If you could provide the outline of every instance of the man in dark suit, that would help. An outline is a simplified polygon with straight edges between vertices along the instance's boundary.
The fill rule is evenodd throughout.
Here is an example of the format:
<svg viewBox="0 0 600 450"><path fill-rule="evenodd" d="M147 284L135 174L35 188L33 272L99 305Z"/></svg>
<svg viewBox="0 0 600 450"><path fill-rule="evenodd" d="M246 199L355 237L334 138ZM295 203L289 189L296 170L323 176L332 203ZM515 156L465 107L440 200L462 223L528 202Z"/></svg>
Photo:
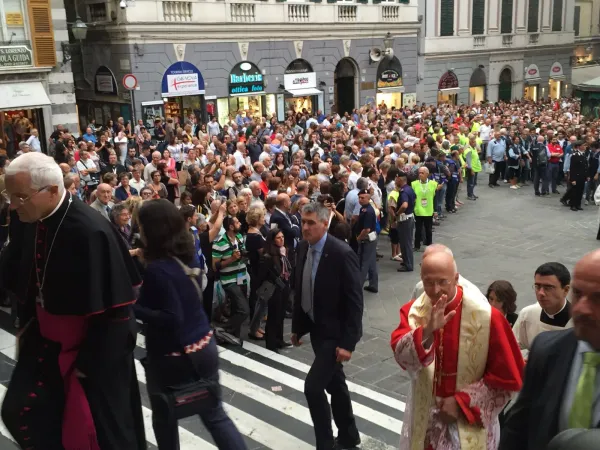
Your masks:
<svg viewBox="0 0 600 450"><path fill-rule="evenodd" d="M109 161L101 171L102 176L106 173L114 173L117 177L119 179L120 174L126 172L127 170L123 165L118 162L117 156L114 152L109 155Z"/></svg>
<svg viewBox="0 0 600 450"><path fill-rule="evenodd" d="M541 333L534 341L529 354L523 387L515 404L508 412L500 441L499 450L545 450L554 436L569 428L600 428L600 304L597 299L600 288L600 279L597 274L600 269L600 249L584 256L575 266L571 285L573 329Z"/></svg>
<svg viewBox="0 0 600 450"><path fill-rule="evenodd" d="M302 210L302 229L304 240L297 246L297 262L295 286L296 298L294 305L291 341L296 346L301 344L300 338L310 332L312 347L315 353L315 359L306 378L304 389L315 430L317 450L349 449L361 444L353 413L349 392L345 380L342 363L350 359L357 343L362 335L363 300L360 270L357 256L347 244L327 234L330 215L330 210L316 202L305 205ZM340 432L334 441L331 423L331 413ZM328 404L325 389L332 395L332 409Z"/></svg>
<svg viewBox="0 0 600 450"><path fill-rule="evenodd" d="M300 236L300 228L292 222L290 217L291 201L289 196L284 193L277 194L276 207L270 218L270 227L273 228L277 227L281 230L284 236L285 246L289 252L293 252L295 246L295 242Z"/></svg>

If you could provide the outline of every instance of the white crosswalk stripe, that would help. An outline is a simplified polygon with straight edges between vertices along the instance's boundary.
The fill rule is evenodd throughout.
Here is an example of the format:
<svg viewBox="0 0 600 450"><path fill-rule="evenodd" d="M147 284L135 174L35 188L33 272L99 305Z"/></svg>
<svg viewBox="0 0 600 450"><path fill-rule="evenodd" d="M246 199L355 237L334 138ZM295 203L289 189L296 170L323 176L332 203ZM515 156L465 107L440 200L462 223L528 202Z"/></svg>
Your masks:
<svg viewBox="0 0 600 450"><path fill-rule="evenodd" d="M244 342L243 349L219 348L219 355L221 360L220 381L224 391L223 404L225 410L247 442L249 448L254 447L281 450L314 450L314 435L310 413L303 395L304 381L302 374L307 373L310 367L284 355L275 353L256 345ZM363 450L395 450L402 424L401 419L404 409L403 402L352 382L348 382L358 427L363 429L361 436ZM181 450L203 449L210 450L216 449L209 434L197 418L189 418L179 423ZM15 354L15 337L13 328L8 331L0 329L0 353L5 357L0 363L14 364ZM152 413L149 407L143 406L143 413L146 438L151 447L156 449L156 442L152 428ZM149 406L147 399L145 373L140 361L136 359L136 370L144 404ZM137 344L139 349L145 349L145 337L138 333ZM0 420L0 434L11 439L10 435ZM6 383L0 386L0 396L3 397L6 390ZM268 386L281 386L281 391L273 392ZM333 430L337 431L332 421Z"/></svg>

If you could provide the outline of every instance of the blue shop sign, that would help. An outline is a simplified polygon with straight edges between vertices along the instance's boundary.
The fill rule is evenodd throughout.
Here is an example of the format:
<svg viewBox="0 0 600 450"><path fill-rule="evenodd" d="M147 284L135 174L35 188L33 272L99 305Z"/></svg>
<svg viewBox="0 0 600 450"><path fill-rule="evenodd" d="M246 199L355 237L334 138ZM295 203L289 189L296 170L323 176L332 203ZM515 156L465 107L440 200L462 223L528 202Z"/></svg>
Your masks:
<svg viewBox="0 0 600 450"><path fill-rule="evenodd" d="M229 82L229 94L233 96L254 95L259 95L264 94L265 87L264 82L264 77L259 68L255 64L245 61L236 64L230 73Z"/></svg>
<svg viewBox="0 0 600 450"><path fill-rule="evenodd" d="M183 61L172 64L165 72L162 79L162 97L175 97L180 96L203 95L205 92L205 84L202 76L199 70L191 63Z"/></svg>

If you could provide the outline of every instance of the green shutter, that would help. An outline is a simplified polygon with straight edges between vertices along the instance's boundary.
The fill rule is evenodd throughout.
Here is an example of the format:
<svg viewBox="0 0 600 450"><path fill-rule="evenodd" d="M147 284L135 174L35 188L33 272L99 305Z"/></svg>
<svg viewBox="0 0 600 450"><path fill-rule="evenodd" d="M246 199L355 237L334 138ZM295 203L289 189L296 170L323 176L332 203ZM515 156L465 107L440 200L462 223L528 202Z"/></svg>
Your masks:
<svg viewBox="0 0 600 450"><path fill-rule="evenodd" d="M308 0L311 2L317 3L321 3L323 1L321 0Z"/></svg>
<svg viewBox="0 0 600 450"><path fill-rule="evenodd" d="M580 30L580 21L581 7L579 6L575 6L574 17L574 30L575 36L579 36Z"/></svg>
<svg viewBox="0 0 600 450"><path fill-rule="evenodd" d="M454 36L454 0L441 0L440 9L440 36Z"/></svg>
<svg viewBox="0 0 600 450"><path fill-rule="evenodd" d="M527 31L530 33L539 33L539 0L529 0L528 15L528 26Z"/></svg>
<svg viewBox="0 0 600 450"><path fill-rule="evenodd" d="M404 4L409 4L410 2L410 0L399 0L399 3Z"/></svg>
<svg viewBox="0 0 600 450"><path fill-rule="evenodd" d="M368 3L368 0L357 0L357 3L366 4Z"/></svg>
<svg viewBox="0 0 600 450"><path fill-rule="evenodd" d="M513 0L502 0L501 21L501 34L512 34L513 30L512 26L513 24Z"/></svg>
<svg viewBox="0 0 600 450"><path fill-rule="evenodd" d="M480 35L484 34L485 28L485 22L484 24L485 16L485 0L473 0L472 19L472 35Z"/></svg>
<svg viewBox="0 0 600 450"><path fill-rule="evenodd" d="M562 22L563 4L563 0L554 0L554 3L552 15L552 31L562 31Z"/></svg>
<svg viewBox="0 0 600 450"><path fill-rule="evenodd" d="M338 1L336 0L327 0L327 3L335 3Z"/></svg>
<svg viewBox="0 0 600 450"><path fill-rule="evenodd" d="M380 4L382 1L383 0L373 0L373 4Z"/></svg>

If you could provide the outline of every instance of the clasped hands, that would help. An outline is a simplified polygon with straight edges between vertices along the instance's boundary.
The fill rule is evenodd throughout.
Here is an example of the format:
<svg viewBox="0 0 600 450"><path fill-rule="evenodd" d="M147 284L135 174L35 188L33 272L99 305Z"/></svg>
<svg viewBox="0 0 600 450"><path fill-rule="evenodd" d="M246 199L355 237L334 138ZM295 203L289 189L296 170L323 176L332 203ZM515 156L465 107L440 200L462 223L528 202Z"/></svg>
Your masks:
<svg viewBox="0 0 600 450"><path fill-rule="evenodd" d="M439 417L441 421L445 424L451 424L456 422L461 414L461 410L455 397L451 395L450 397L442 398L438 399L436 403L439 409Z"/></svg>

